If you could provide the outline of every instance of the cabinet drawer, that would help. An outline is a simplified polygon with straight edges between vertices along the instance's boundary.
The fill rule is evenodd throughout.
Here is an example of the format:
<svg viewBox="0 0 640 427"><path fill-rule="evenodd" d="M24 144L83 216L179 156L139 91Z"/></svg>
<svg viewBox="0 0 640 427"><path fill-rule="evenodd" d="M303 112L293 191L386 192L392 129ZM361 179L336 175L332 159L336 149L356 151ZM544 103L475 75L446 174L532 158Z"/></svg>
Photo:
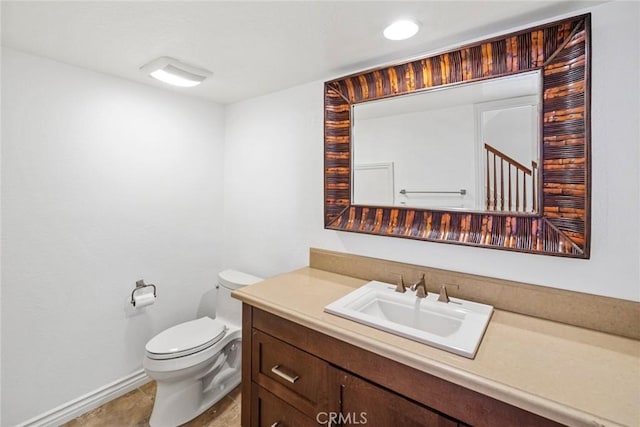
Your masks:
<svg viewBox="0 0 640 427"><path fill-rule="evenodd" d="M328 364L324 361L301 350L255 329L252 332L252 380L301 411L309 417L314 418L318 412L327 410L328 396Z"/></svg>
<svg viewBox="0 0 640 427"><path fill-rule="evenodd" d="M266 390L253 383L252 386L252 396L253 394L252 408L254 424L252 427L317 427L318 425L315 420L306 416L296 409Z"/></svg>

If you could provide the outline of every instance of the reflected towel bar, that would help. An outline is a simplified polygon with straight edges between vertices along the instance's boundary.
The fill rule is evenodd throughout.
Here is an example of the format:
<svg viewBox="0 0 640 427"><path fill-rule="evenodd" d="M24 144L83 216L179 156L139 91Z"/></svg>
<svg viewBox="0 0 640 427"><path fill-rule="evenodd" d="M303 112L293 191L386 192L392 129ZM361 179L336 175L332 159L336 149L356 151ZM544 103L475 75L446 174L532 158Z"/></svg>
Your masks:
<svg viewBox="0 0 640 427"><path fill-rule="evenodd" d="M401 189L399 193L403 195L413 193L420 193L427 194L425 193L434 194L455 194L466 195L466 189L462 189L455 191L408 191L405 189Z"/></svg>

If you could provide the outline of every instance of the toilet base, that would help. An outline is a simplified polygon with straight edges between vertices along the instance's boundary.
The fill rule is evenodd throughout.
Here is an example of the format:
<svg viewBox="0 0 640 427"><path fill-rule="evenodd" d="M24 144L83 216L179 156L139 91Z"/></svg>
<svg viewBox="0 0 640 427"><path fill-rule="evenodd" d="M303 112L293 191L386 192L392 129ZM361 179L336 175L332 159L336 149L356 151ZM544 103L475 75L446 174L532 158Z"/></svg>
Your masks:
<svg viewBox="0 0 640 427"><path fill-rule="evenodd" d="M180 399L167 399L166 403L157 404L158 400L154 404L153 411L149 423L151 427L175 427L185 423L197 417L209 409L227 395L232 390L242 382L239 374L234 380L225 383L223 387L203 398L198 407L194 408L184 404ZM190 401L198 399L199 391L195 384L182 395L182 399ZM181 408L176 410L171 408Z"/></svg>
<svg viewBox="0 0 640 427"><path fill-rule="evenodd" d="M241 339L234 339L228 343L210 359L179 372L169 372L161 373L147 372L150 377L156 379L157 387L155 400L150 422L150 427L176 427L200 415L224 397L241 382L241 368L240 364L241 348Z"/></svg>

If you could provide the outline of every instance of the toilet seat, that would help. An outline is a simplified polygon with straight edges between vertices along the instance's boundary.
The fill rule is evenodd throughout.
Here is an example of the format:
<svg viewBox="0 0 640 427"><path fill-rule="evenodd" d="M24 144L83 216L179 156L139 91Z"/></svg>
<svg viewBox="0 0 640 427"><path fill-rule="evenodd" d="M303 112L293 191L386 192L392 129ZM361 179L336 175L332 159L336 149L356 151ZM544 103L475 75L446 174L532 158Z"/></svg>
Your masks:
<svg viewBox="0 0 640 427"><path fill-rule="evenodd" d="M212 346L223 338L227 332L228 328L225 324L217 320L206 317L202 318L180 324L170 328L153 337L145 346L146 354L150 359L159 360L173 359L190 355L204 350Z"/></svg>

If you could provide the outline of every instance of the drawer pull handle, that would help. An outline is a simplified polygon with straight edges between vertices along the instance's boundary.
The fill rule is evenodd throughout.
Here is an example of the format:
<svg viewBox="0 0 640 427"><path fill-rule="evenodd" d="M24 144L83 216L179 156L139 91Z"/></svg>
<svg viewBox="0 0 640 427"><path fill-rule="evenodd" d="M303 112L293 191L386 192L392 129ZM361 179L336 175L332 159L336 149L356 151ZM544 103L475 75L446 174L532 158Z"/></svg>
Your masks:
<svg viewBox="0 0 640 427"><path fill-rule="evenodd" d="M275 365L275 366L271 368L271 372L275 374L281 378L293 384L294 383L300 378L298 375L292 376L287 374L281 370L280 369L280 365Z"/></svg>
<svg viewBox="0 0 640 427"><path fill-rule="evenodd" d="M281 424L279 422L275 422L269 427L277 427Z"/></svg>

